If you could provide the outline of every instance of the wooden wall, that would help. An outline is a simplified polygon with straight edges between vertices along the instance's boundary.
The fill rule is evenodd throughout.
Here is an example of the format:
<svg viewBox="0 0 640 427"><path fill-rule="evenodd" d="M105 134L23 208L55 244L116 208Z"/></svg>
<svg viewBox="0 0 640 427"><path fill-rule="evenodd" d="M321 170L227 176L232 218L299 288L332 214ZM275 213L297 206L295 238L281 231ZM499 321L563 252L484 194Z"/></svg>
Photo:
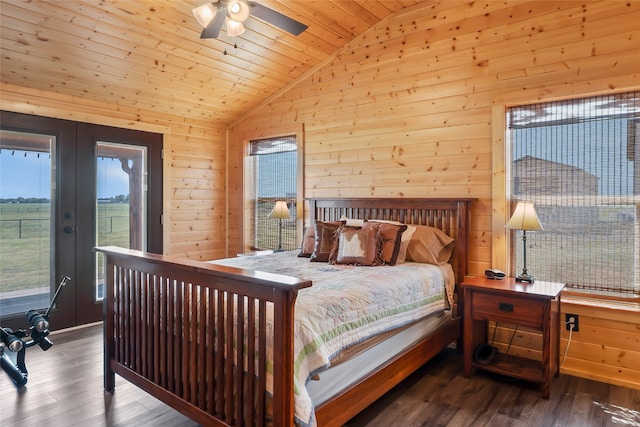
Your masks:
<svg viewBox="0 0 640 427"><path fill-rule="evenodd" d="M0 89L0 108L4 110L97 124L155 132L164 134L163 164L164 182L164 253L205 260L224 257L226 253L225 224L226 131L209 122L191 120L136 108L121 108L22 87L2 85Z"/></svg>
<svg viewBox="0 0 640 427"><path fill-rule="evenodd" d="M566 362L561 372L633 388L640 389L640 304L636 302L595 301L573 296L564 296L562 320L566 312L579 316L579 331L572 333L571 343L568 343L569 333L564 329L561 336L561 348L562 352L569 345Z"/></svg>
<svg viewBox="0 0 640 427"><path fill-rule="evenodd" d="M520 1L456 2L445 1L408 8L364 33L297 85L244 118L231 129L229 161L230 218L242 218L242 148L246 139L262 134L274 135L282 125L304 126L305 196L402 197L447 196L479 198L472 208L469 274L478 275L491 266L507 266L505 224L504 112L507 105L635 89L640 85L640 1ZM604 327L605 314L589 317L597 333L576 333L563 371L613 382L640 385L640 359L637 352L638 311L619 314L625 320L612 343L603 336L619 326L608 321ZM586 343L604 346L609 356L619 350L619 356L593 361L585 355ZM230 252L244 250L240 228L229 229ZM622 331L632 329L636 342L630 342Z"/></svg>
<svg viewBox="0 0 640 427"><path fill-rule="evenodd" d="M427 2L404 10L363 34L287 91L237 122L230 130L227 155L225 127L208 121L196 121L138 108L121 108L10 85L0 86L0 108L11 111L164 133L164 170L165 252L195 259L214 259L246 250L242 237L244 141L251 138L303 130L305 175L304 192L307 197L335 196L380 197L468 196L478 198L472 209L470 274L481 274L486 267L506 262L507 243L504 237L504 105L632 89L640 86L640 1L543 1ZM581 331L575 334L563 372L640 387L639 324L637 306L626 310L585 308L583 304L563 304L563 311L582 315ZM515 346L528 348L526 340Z"/></svg>

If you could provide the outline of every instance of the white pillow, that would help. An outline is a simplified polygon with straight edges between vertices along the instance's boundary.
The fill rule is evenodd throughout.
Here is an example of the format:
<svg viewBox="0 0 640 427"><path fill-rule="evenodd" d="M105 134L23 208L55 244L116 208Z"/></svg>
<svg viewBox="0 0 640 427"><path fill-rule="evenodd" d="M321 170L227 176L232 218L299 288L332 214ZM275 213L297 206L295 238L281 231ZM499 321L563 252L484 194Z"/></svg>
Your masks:
<svg viewBox="0 0 640 427"><path fill-rule="evenodd" d="M407 225L407 229L402 233L401 242L396 263L401 263L405 262L406 258L407 250L412 237L416 231L416 227L411 225Z"/></svg>
<svg viewBox="0 0 640 427"><path fill-rule="evenodd" d="M340 221L344 221L346 226L357 227L362 227L365 221L361 219L357 219L349 218L344 215L340 218Z"/></svg>

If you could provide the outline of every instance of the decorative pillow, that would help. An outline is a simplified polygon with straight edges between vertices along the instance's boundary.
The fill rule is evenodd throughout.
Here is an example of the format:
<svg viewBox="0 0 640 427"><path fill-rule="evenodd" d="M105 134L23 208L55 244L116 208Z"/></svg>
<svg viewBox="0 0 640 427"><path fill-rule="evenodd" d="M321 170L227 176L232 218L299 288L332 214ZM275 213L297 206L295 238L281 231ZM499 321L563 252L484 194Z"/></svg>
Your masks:
<svg viewBox="0 0 640 427"><path fill-rule="evenodd" d="M398 221L388 220L374 219L369 220L369 222L376 222L397 225L407 225L407 229L402 233L401 242L396 261L396 264L404 263L406 259L406 255L408 246L411 239L415 231L415 226L402 223Z"/></svg>
<svg viewBox="0 0 640 427"><path fill-rule="evenodd" d="M406 259L410 261L440 265L447 263L451 256L455 243L454 239L447 235L442 231L436 228L428 226L417 225L414 233L408 245Z"/></svg>
<svg viewBox="0 0 640 427"><path fill-rule="evenodd" d="M313 252L315 243L315 226L310 226L306 228L303 236L300 254L299 252L298 257L305 257L309 258Z"/></svg>
<svg viewBox="0 0 640 427"><path fill-rule="evenodd" d="M373 229L377 230L382 240L382 246L380 256L382 263L390 265L396 265L401 243L401 239L403 232L407 229L407 225L404 224L400 225L382 222L373 222L365 221L362 227L364 229Z"/></svg>
<svg viewBox="0 0 640 427"><path fill-rule="evenodd" d="M377 235L379 234L375 228L361 229L341 227L337 233L337 240L334 247L335 256L335 260L329 261L337 264L353 264L367 266L371 266L378 265L377 256L379 248Z"/></svg>
<svg viewBox="0 0 640 427"><path fill-rule="evenodd" d="M324 222L316 220L315 223L315 234L314 249L310 256L310 261L315 262L328 262L330 257L333 245L336 237L336 233L338 229L343 223L340 221L328 222Z"/></svg>

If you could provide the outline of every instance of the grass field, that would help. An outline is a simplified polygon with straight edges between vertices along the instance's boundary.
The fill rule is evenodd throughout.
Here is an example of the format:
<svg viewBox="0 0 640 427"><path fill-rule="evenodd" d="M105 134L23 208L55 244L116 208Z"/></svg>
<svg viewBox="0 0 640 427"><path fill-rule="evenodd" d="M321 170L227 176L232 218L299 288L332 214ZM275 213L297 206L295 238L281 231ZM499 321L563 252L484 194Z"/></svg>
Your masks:
<svg viewBox="0 0 640 427"><path fill-rule="evenodd" d="M571 234L554 233L552 223L545 224L546 233L529 233L527 249L529 271L541 280L560 276L566 283L580 283L597 287L634 288L632 267L635 261L635 238L634 220L623 226L619 224L614 228L606 226L607 233L593 235L583 232ZM18 290L50 287L51 240L50 233L50 208L48 204L0 204L0 293ZM97 245L129 246L128 204L102 203L98 205ZM262 237L257 243L257 247L270 250L278 246L278 221L266 218L274 203L262 203L259 208L261 220L259 231ZM283 224L283 246L286 251L299 247L295 231L295 221L285 220ZM517 256L515 269L518 274L523 267L521 234L517 235L513 248ZM608 222L610 214L606 212L599 216L604 223Z"/></svg>
<svg viewBox="0 0 640 427"><path fill-rule="evenodd" d="M258 204L257 215L257 240L254 247L262 249L274 249L278 247L279 233L279 221L274 219L269 219L268 216L274 205L274 201L269 201ZM296 224L295 219L282 220L282 248L285 250L292 250L298 248L300 244L297 240L296 233ZM295 208L291 202L289 202L290 215L294 214Z"/></svg>
<svg viewBox="0 0 640 427"><path fill-rule="evenodd" d="M18 290L24 290L47 287L51 286L50 267L52 260L50 217L51 213L49 204L0 204L0 293ZM128 228L129 208L128 204L98 204L98 221L97 225L98 245L107 245L128 246L129 233Z"/></svg>
<svg viewBox="0 0 640 427"><path fill-rule="evenodd" d="M0 204L0 293L50 287L51 246L50 209L49 204L37 204ZM109 245L129 247L129 204L107 203L100 203L96 206L98 210L97 233L97 246ZM262 219L260 230L261 237L256 246L267 249L277 248L278 240L278 221L266 219L274 203L263 203L260 208ZM284 220L282 237L284 250L295 249L298 245L295 230L295 220Z"/></svg>

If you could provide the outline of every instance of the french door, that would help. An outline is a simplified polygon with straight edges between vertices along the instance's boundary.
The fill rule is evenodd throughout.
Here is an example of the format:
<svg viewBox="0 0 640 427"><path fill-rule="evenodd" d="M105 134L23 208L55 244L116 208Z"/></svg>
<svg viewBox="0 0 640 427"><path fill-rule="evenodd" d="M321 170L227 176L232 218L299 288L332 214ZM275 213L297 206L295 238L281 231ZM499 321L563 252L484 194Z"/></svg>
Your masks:
<svg viewBox="0 0 640 427"><path fill-rule="evenodd" d="M69 276L72 280L61 290L50 320L53 329L88 323L102 319L103 267L101 259L92 249L100 245L113 245L162 253L162 166L161 161L162 135L151 133L0 111L0 319L4 327L25 328L24 312L30 309L45 309L48 305L62 276Z"/></svg>

